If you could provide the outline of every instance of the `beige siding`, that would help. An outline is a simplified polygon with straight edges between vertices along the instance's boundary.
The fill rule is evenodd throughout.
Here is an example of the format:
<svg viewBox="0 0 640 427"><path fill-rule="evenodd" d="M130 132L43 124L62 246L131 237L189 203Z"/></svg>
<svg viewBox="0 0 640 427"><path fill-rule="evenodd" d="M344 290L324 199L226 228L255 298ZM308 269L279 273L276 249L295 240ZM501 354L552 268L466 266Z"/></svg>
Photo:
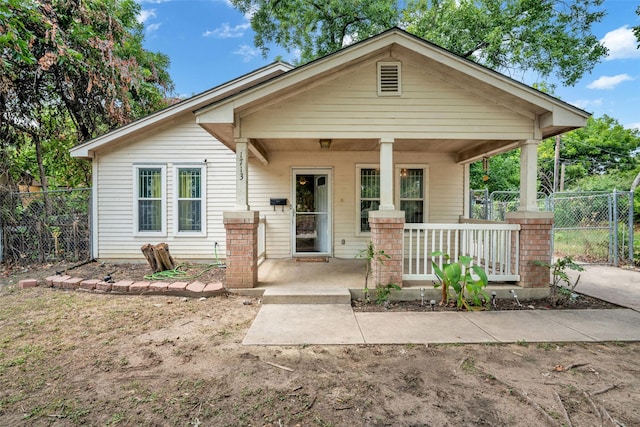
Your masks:
<svg viewBox="0 0 640 427"><path fill-rule="evenodd" d="M291 241L292 211L290 205L283 211L279 206L274 210L269 204L269 197L286 197L291 204L292 197L291 182L292 167L313 168L331 167L333 171L333 236L334 256L342 258L352 258L364 247L369 239L369 235L357 233L356 198L356 164L375 164L379 163L379 152L316 152L311 155L307 153L285 152L272 152L269 165L263 166L252 162L249 174L249 193L251 210L260 210L260 215L266 217L267 231L266 246L267 258L284 258L292 256ZM429 183L428 222L458 222L459 217L463 212L463 196L462 192L463 166L456 164L451 156L444 154L437 155L408 152L394 153L394 162L400 164L429 164Z"/></svg>
<svg viewBox="0 0 640 427"><path fill-rule="evenodd" d="M320 135L335 137L379 138L383 134L399 139L408 138L427 139L432 138L455 139L526 139L532 137L533 121L529 119L450 83L440 80L421 71L407 63L403 63L402 74L402 97L377 97L376 64L372 62L345 75L262 110L242 116L241 132L243 137L254 138L316 138Z"/></svg>
<svg viewBox="0 0 640 427"><path fill-rule="evenodd" d="M97 167L100 181L98 196L98 258L106 259L144 260L139 247L146 243L167 242L173 255L180 259L213 260L214 242L219 242L218 255L224 258L225 234L222 224L222 212L233 208L235 197L235 155L196 124L193 116L189 116L152 134L118 147L109 152L99 154ZM174 167L180 163L200 163L206 160L207 230L206 236L187 237L177 236L173 229ZM166 236L134 236L134 171L132 165L136 164L166 165L166 195L167 199Z"/></svg>

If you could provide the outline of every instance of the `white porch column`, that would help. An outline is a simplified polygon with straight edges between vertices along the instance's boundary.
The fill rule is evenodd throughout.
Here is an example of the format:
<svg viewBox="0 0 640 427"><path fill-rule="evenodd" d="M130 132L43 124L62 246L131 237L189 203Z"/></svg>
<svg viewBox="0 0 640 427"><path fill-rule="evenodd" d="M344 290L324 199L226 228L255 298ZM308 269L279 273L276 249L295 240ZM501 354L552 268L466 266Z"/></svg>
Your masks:
<svg viewBox="0 0 640 427"><path fill-rule="evenodd" d="M383 211L388 210L395 210L393 198L393 176L394 172L393 167L393 148L394 138L381 138L379 143L380 145L380 203L379 210Z"/></svg>
<svg viewBox="0 0 640 427"><path fill-rule="evenodd" d="M539 140L532 139L523 141L520 146L521 150L520 161L520 202L519 211L538 211L537 198L537 151Z"/></svg>
<svg viewBox="0 0 640 427"><path fill-rule="evenodd" d="M236 150L236 201L234 209L236 211L249 211L250 209L248 202L248 138L235 138Z"/></svg>

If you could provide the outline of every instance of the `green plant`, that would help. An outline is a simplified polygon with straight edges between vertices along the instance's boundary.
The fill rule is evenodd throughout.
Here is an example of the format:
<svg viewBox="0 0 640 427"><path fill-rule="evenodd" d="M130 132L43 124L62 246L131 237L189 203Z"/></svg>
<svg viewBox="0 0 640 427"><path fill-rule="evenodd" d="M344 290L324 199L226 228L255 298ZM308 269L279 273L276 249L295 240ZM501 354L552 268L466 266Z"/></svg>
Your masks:
<svg viewBox="0 0 640 427"><path fill-rule="evenodd" d="M584 271L583 267L575 263L570 256L566 256L553 263L548 263L538 260L534 261L535 265L549 268L553 277L550 289L550 298L552 306L557 306L563 304L571 295L577 286L581 276L579 274L574 282L572 282L567 273L567 269L578 271ZM562 286L563 282L566 286L566 288Z"/></svg>
<svg viewBox="0 0 640 427"><path fill-rule="evenodd" d="M388 284L384 286L380 285L376 287L376 299L375 304L381 305L387 302L392 289L401 290L401 287L395 284Z"/></svg>
<svg viewBox="0 0 640 427"><path fill-rule="evenodd" d="M368 285L368 281L372 271L372 266L373 260L382 264L385 259L390 259L391 257L382 250L376 250L376 249L372 241L369 241L366 248L360 251L356 256L356 258L363 258L365 261L365 282L363 291L364 297L364 301L368 303L370 302L370 298Z"/></svg>
<svg viewBox="0 0 640 427"><path fill-rule="evenodd" d="M458 308L466 307L469 311L471 309L465 297L465 291L469 292L472 301L474 305L479 306L482 304L481 297L488 301L489 298L483 288L487 286L488 280L486 273L480 266L475 265L471 265L473 258L466 256L460 256L457 262L450 262L450 255L437 251L431 254L432 257L444 257L445 262L442 264L442 268L432 259L432 267L440 283L433 284L435 288L442 286L442 298L439 305L443 305L448 303L449 288L452 287L456 294L456 302ZM472 272L479 278L475 281L472 276Z"/></svg>

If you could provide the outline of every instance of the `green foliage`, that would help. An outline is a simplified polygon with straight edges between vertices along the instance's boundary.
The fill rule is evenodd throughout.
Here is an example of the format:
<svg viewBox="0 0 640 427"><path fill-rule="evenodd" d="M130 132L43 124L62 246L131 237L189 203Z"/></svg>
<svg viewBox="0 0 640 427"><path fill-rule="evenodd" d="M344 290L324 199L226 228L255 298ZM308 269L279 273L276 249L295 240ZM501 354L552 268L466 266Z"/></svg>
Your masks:
<svg viewBox="0 0 640 427"><path fill-rule="evenodd" d="M640 25L633 27L633 31L635 35L637 40L638 40L638 44L637 48L640 49ZM640 6L638 6L638 8L636 9L636 13L639 17L640 15Z"/></svg>
<svg viewBox="0 0 640 427"><path fill-rule="evenodd" d="M397 290L401 290L401 287L395 284L389 284L385 285L380 285L376 287L376 297L375 304L380 305L387 303L391 292L393 289Z"/></svg>
<svg viewBox="0 0 640 427"><path fill-rule="evenodd" d="M365 39L391 27L400 25L411 33L420 36L460 55L497 70L512 74L533 71L543 78L553 75L566 84L572 85L593 68L606 54L606 49L591 32L592 26L603 18L602 0L536 1L522 0L411 0L404 2L389 0L328 0L320 2L311 2L303 0L230 0L240 12L251 15L250 21L255 34L255 45L267 56L269 44L275 43L290 51L300 51L300 61L304 63L340 49L349 44Z"/></svg>
<svg viewBox="0 0 640 427"><path fill-rule="evenodd" d="M488 279L485 271L479 266L475 265L471 265L473 258L466 256L460 256L458 262L450 262L450 256L440 251L432 252L430 257L444 257L445 261L442 265L442 269L435 261L432 261L432 267L440 283L433 284L435 288L442 287L443 297L440 304L447 304L448 300L449 288L453 288L456 294L456 304L459 309L464 307L471 311L471 309L465 295L466 290L470 295L472 303L476 306L482 306L482 298L489 300L488 296L484 290L488 283ZM472 276L472 272L479 278L475 281Z"/></svg>
<svg viewBox="0 0 640 427"><path fill-rule="evenodd" d="M7 0L0 3L0 112L3 119L0 123L0 168L8 172L3 178L12 186L24 177L35 177L46 189L50 178L53 186L74 186L88 183L89 165L78 168L78 161L71 161L66 154L69 147L165 106L165 96L172 86L167 70L170 61L165 55L144 51L143 46L143 25L136 20L141 7L132 0L109 0L90 2L44 2L33 0Z"/></svg>
<svg viewBox="0 0 640 427"><path fill-rule="evenodd" d="M498 191L519 191L520 173L520 150L517 149L491 157L488 161L488 171L484 170L482 162L476 162L471 164L470 169L470 180L472 189L482 189L487 188L489 192ZM485 175L489 178L484 180Z"/></svg>
<svg viewBox="0 0 640 427"><path fill-rule="evenodd" d="M585 127L563 134L561 142L560 161L566 165L565 178L565 189L586 189L581 187L586 183L580 181L592 175L594 181L607 174L611 177L623 177L625 171L637 170L640 166L638 159L635 153L640 147L640 132L635 129L626 129L617 120L605 115L599 118L589 118ZM555 145L555 138L543 140L538 148L539 164L539 175L541 183L541 190L547 193L552 191ZM612 185L604 189L604 180L599 187L603 190L628 190L631 185L619 186L609 180Z"/></svg>
<svg viewBox="0 0 640 427"><path fill-rule="evenodd" d="M254 42L266 58L271 43L277 44L289 51L300 51L300 63L305 63L338 50L351 43L359 41L397 25L399 21L398 3L394 0L329 0L314 2L303 0L231 0L232 4L242 13L251 15L250 21L255 34Z"/></svg>
<svg viewBox="0 0 640 427"><path fill-rule="evenodd" d="M361 258L365 260L365 282L363 291L364 297L365 302L369 303L370 299L368 281L372 271L372 262L378 262L382 264L386 259L392 258L382 250L377 250L374 245L372 241L369 241L366 248L360 251L356 256L356 258ZM391 284L387 286L398 286Z"/></svg>
<svg viewBox="0 0 640 427"><path fill-rule="evenodd" d="M570 256L565 256L554 263L550 263L538 260L533 262L535 265L545 267L551 270L552 278L550 293L551 303L554 307L560 305L567 300L579 282L580 277L579 275L573 284L567 273L568 269L576 271L584 271L584 268L580 265L575 263ZM566 286L566 289L562 284L563 282Z"/></svg>

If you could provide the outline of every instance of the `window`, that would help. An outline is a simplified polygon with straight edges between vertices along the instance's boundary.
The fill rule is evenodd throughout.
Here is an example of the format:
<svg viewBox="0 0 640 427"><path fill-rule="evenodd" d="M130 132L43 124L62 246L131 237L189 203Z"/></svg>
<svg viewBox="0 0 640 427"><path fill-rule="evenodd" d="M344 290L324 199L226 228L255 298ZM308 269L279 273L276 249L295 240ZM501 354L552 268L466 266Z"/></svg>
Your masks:
<svg viewBox="0 0 640 427"><path fill-rule="evenodd" d="M164 188L164 180L165 170L164 166L157 166L149 167L135 166L135 197L136 201L135 218L136 233L148 233L163 234L165 231L164 223L165 225L164 214L165 209Z"/></svg>
<svg viewBox="0 0 640 427"><path fill-rule="evenodd" d="M359 201L358 212L359 221L358 232L369 232L368 213L369 211L378 210L380 203L380 173L379 168L364 166L357 168L359 187Z"/></svg>
<svg viewBox="0 0 640 427"><path fill-rule="evenodd" d="M399 209L405 212L405 223L422 223L424 220L424 182L425 168L397 167L397 179L399 190L397 193L399 200Z"/></svg>
<svg viewBox="0 0 640 427"><path fill-rule="evenodd" d="M411 164L407 165L395 165L395 208L405 212L405 223L422 223L427 220L426 207L427 193L428 165L423 165ZM356 167L358 198L356 207L358 221L357 230L358 234L370 232L368 220L369 211L378 210L380 203L380 171L378 165L359 165Z"/></svg>
<svg viewBox="0 0 640 427"><path fill-rule="evenodd" d="M204 199L204 178L205 170L204 166L193 166L177 167L176 172L175 195L176 199L175 204L174 226L177 233L200 233L204 232L204 221L205 216L204 211L205 206Z"/></svg>

